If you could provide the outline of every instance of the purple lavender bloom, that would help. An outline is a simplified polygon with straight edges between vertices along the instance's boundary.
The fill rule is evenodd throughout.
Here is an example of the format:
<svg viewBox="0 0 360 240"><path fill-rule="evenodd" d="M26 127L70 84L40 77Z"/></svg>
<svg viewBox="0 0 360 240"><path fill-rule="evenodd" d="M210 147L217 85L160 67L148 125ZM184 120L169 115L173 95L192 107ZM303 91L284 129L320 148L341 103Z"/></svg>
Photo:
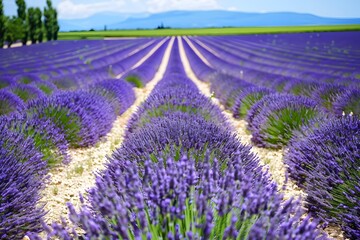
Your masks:
<svg viewBox="0 0 360 240"><path fill-rule="evenodd" d="M31 118L26 117L26 115L14 115L7 117L0 117L0 131L5 131L5 130L20 134L24 136L33 140L35 148L42 153L43 159L45 161L51 166L62 162L65 163L69 162L69 157L67 153L68 148L68 144L63 133L59 128L54 125L54 123L47 119Z"/></svg>
<svg viewBox="0 0 360 240"><path fill-rule="evenodd" d="M232 108L233 116L236 118L243 118L247 116L248 111L257 101L261 100L264 96L268 95L273 92L272 91L266 88L252 87L248 87L250 88L245 88L245 89L236 99L234 104Z"/></svg>
<svg viewBox="0 0 360 240"><path fill-rule="evenodd" d="M13 93L23 100L25 102L27 102L34 99L40 98L45 96L45 94L40 90L37 87L29 85L21 84L14 84L5 89L7 90L6 91Z"/></svg>
<svg viewBox="0 0 360 240"><path fill-rule="evenodd" d="M0 90L0 116L9 114L13 112L19 112L26 108L22 100L16 95L12 93L8 92L4 90Z"/></svg>
<svg viewBox="0 0 360 240"><path fill-rule="evenodd" d="M34 82L33 82L29 85L35 86L39 89L45 94L47 95L51 95L57 91L58 90L56 86L52 83L49 81L39 80Z"/></svg>
<svg viewBox="0 0 360 240"><path fill-rule="evenodd" d="M19 84L29 84L34 82L41 81L41 78L38 76L34 74L21 74L14 76L14 81Z"/></svg>
<svg viewBox="0 0 360 240"><path fill-rule="evenodd" d="M318 88L320 87L319 83L313 81L309 81L301 80L295 79L297 80L288 81L288 82L284 87L284 91L297 96L304 96L311 97L313 92Z"/></svg>
<svg viewBox="0 0 360 240"><path fill-rule="evenodd" d="M14 83L14 81L12 77L8 76L0 76L0 89L7 87L12 84Z"/></svg>
<svg viewBox="0 0 360 240"><path fill-rule="evenodd" d="M329 110L329 111L333 111L333 104L336 99L346 91L346 88L340 85L336 85L334 84L330 85L328 84L324 84L315 90L312 95L312 98L319 101L323 107Z"/></svg>
<svg viewBox="0 0 360 240"><path fill-rule="evenodd" d="M221 239L226 236L230 239L243 239L256 237L260 232L272 239L316 239L319 235L315 224L307 220L301 222L300 218L302 213L297 202L291 200L282 205L282 196L277 193L276 185L270 182L268 176L262 172L260 167L254 168L240 155L235 154L233 161L226 164L225 171L221 162L206 153L205 160L197 163L195 158L183 156L176 160L169 155L160 158L144 161L142 171L130 162L123 162L119 165L119 160L114 159L113 164L118 167L111 177L107 172L97 177L96 186L89 191L89 199L90 205L83 205L78 213L70 203L70 218L73 223L84 230L86 239L101 238L114 238L133 239L152 237L179 239L191 236L197 239ZM48 229L49 236L57 236L61 239L66 239L66 226L58 226ZM124 164L127 168L119 168ZM303 237L305 230L307 238ZM223 204L221 209L219 203Z"/></svg>
<svg viewBox="0 0 360 240"><path fill-rule="evenodd" d="M215 93L215 95L225 107L226 108L231 109L233 106L237 97L241 94L243 90L249 87L254 87L254 85L250 83L244 81L238 78L222 73L217 72L209 77L209 81L211 82L211 91Z"/></svg>
<svg viewBox="0 0 360 240"><path fill-rule="evenodd" d="M135 94L133 90L131 85L125 81L121 79L111 79L107 80L101 81L95 84L91 87L90 86L90 91L94 91L99 93L100 94L104 95L109 102L112 102L116 110L116 113L120 115L123 113L134 103L135 99Z"/></svg>
<svg viewBox="0 0 360 240"><path fill-rule="evenodd" d="M310 120L322 115L323 111L318 106L316 102L308 98L299 96L275 94L276 95L269 95L265 97L253 106L256 110L249 113L249 117L251 120L252 141L257 145L262 147L279 148L284 147L293 135L293 131L298 129L305 124L307 124Z"/></svg>
<svg viewBox="0 0 360 240"><path fill-rule="evenodd" d="M115 111L112 105L103 96L83 91L78 91L74 92L60 92L48 98L43 98L30 102L27 107L27 112L30 117L49 119L64 132L66 139L72 147L81 147L93 145L109 132L116 117Z"/></svg>
<svg viewBox="0 0 360 240"><path fill-rule="evenodd" d="M147 99L132 117L127 126L127 134L133 132L137 129L142 127L153 118L159 117L173 113L177 111L184 112L197 115L204 118L207 121L213 122L221 126L225 125L228 126L227 121L217 106L210 102L208 98L191 89L185 87L173 88L163 88L159 87L159 91L156 91L150 95Z"/></svg>
<svg viewBox="0 0 360 240"><path fill-rule="evenodd" d="M25 235L27 231L40 232L42 228L41 227L40 221L45 214L43 209L43 205L39 203L40 197L40 190L44 187L45 176L47 171L46 162L42 160L42 154L37 151L32 140L23 136L23 135L2 129L0 132L0 219L0 239L22 239Z"/></svg>
<svg viewBox="0 0 360 240"><path fill-rule="evenodd" d="M351 112L356 115L360 117L360 90L355 88L353 89L349 89L343 93L339 95L339 96L335 101L333 104L335 114L340 117L344 111L346 114L350 114Z"/></svg>
<svg viewBox="0 0 360 240"><path fill-rule="evenodd" d="M360 236L360 196L359 158L360 146L360 119L354 116L346 116L339 119L335 118L325 122L320 120L309 126L304 127L290 142L285 158L291 178L295 180L300 187L304 188L307 194L306 205L311 213L326 222L335 223L340 225L344 231L346 236L351 239L358 239Z"/></svg>

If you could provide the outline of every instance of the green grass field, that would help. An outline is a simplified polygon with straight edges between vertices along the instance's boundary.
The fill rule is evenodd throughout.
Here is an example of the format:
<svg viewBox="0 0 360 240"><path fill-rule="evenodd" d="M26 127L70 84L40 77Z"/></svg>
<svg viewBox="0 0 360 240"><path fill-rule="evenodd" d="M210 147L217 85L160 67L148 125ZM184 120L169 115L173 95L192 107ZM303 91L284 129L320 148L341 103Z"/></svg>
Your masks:
<svg viewBox="0 0 360 240"><path fill-rule="evenodd" d="M313 32L340 31L360 31L360 25L336 25L332 26L309 26L287 27L250 27L228 28L203 28L195 29L197 28L187 29L176 29L132 30L100 31L91 31L69 32L59 32L59 40L81 39L101 39L109 37L145 37L168 36L193 35L229 35L252 34L281 33Z"/></svg>

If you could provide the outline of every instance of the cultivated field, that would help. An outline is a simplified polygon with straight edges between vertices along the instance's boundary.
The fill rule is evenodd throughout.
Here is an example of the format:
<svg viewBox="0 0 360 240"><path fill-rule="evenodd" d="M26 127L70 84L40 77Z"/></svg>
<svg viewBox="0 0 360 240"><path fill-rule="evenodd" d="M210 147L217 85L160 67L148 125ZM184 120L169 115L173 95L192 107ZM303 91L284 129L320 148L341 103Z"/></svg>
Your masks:
<svg viewBox="0 0 360 240"><path fill-rule="evenodd" d="M50 236L59 239L323 239L360 239L360 31L224 36L240 32L236 29L203 29L195 35L224 35L218 36L195 36L187 30L187 36L165 37L128 38L112 40L75 40L51 42L22 48L0 49L0 168L0 239L43 239ZM126 36L173 35L185 35L185 30L170 30L136 32L101 32L61 33L60 38L96 38ZM275 32L285 32L287 28L273 28Z"/></svg>
<svg viewBox="0 0 360 240"><path fill-rule="evenodd" d="M330 25L328 26L301 26L279 27L250 27L208 28L175 29L167 29L145 30L132 30L98 31L63 32L59 32L59 39L62 40L89 39L101 39L105 38L128 37L155 37L178 36L187 36L191 35L202 36L207 36L214 35L212 36L231 35L254 34L265 34L288 33L315 32L319 32L350 31L360 31L360 25Z"/></svg>

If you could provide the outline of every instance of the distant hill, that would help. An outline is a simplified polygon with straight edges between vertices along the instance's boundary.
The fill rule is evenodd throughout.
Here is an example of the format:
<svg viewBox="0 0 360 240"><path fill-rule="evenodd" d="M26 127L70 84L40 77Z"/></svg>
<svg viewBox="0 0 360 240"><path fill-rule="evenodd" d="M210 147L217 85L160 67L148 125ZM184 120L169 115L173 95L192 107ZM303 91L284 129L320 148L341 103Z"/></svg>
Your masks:
<svg viewBox="0 0 360 240"><path fill-rule="evenodd" d="M271 13L250 13L230 11L214 10L212 11L172 11L154 14L144 13L139 14L123 13L100 13L84 19L64 20L59 20L61 31L80 30L88 30L92 28L96 30L102 30L106 24L107 29L136 29L140 28L151 29L155 28L163 23L166 26L173 28L192 28L215 27L235 27L242 26L246 27L263 26L290 26L313 25L330 25L353 24L360 24L360 18L352 19L330 18L321 17L309 14L287 12Z"/></svg>

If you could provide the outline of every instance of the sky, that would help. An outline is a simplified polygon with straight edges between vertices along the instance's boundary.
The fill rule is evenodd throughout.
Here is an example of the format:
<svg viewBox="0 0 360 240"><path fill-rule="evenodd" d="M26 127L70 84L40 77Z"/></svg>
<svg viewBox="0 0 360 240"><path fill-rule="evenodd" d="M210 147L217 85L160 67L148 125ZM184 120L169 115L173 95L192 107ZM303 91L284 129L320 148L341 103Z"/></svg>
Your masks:
<svg viewBox="0 0 360 240"><path fill-rule="evenodd" d="M141 13L145 12L152 13L174 10L226 10L246 12L291 12L308 13L325 17L348 18L360 18L360 0L52 0L53 4L58 10L60 19L68 19L85 18L94 14L101 12ZM3 0L6 15L16 15L16 7L15 0ZM46 4L46 0L26 0L27 7L39 7L43 8Z"/></svg>

